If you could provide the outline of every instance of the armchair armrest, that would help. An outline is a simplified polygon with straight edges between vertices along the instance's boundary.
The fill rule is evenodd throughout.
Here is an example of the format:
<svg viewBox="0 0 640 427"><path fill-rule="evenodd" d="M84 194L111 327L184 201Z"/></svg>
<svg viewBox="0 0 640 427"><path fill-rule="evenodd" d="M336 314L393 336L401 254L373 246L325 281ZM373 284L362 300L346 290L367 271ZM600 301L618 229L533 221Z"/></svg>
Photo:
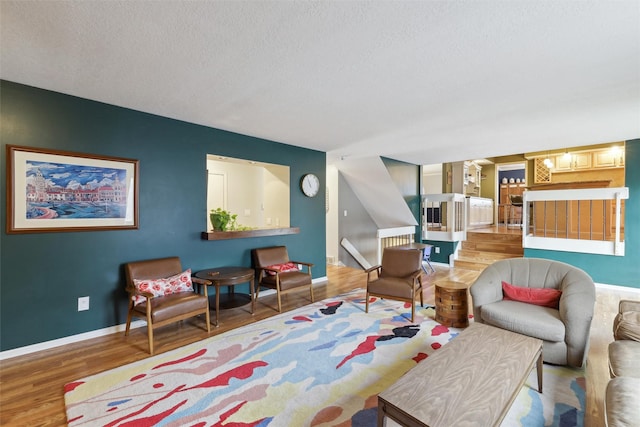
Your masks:
<svg viewBox="0 0 640 427"><path fill-rule="evenodd" d="M501 275L494 266L489 266L481 273L469 289L472 300L473 314L476 322L483 323L482 316L482 306L488 304L503 300L502 281Z"/></svg>
<svg viewBox="0 0 640 427"><path fill-rule="evenodd" d="M414 282L421 277L422 271L423 270L417 270L409 276Z"/></svg>
<svg viewBox="0 0 640 427"><path fill-rule="evenodd" d="M620 300L619 305L619 313L629 312L633 311L637 311L640 312L640 301L628 300Z"/></svg>
<svg viewBox="0 0 640 427"><path fill-rule="evenodd" d="M375 270L377 270L379 271L381 267L380 265L375 265L365 270L365 274L366 272L367 274Z"/></svg>
<svg viewBox="0 0 640 427"><path fill-rule="evenodd" d="M278 275L280 272L281 271L273 268L265 267L260 267L258 270L261 272L271 272L275 275Z"/></svg>
<svg viewBox="0 0 640 427"><path fill-rule="evenodd" d="M502 279L499 273L491 266L489 266L481 273L469 289L472 297L473 308L499 301L503 300Z"/></svg>
<svg viewBox="0 0 640 427"><path fill-rule="evenodd" d="M311 268L312 268L314 264L312 263L305 262L299 261L290 260L289 262L296 264L299 264L307 267L307 274L311 275Z"/></svg>
<svg viewBox="0 0 640 427"><path fill-rule="evenodd" d="M202 279L192 276L191 278L193 283L203 287L204 289L204 296L208 298L208 286L212 285L214 283L209 280L203 279Z"/></svg>
<svg viewBox="0 0 640 427"><path fill-rule="evenodd" d="M309 267L313 267L314 265L315 264L311 263L299 261L290 260L289 262L296 264L299 264L304 265Z"/></svg>
<svg viewBox="0 0 640 427"><path fill-rule="evenodd" d="M565 341L567 345L567 360L569 365L574 366L582 366L586 357L586 352L588 348L590 328L593 317L595 305L595 286L589 276L584 272L580 270L572 270L567 273L562 282L560 288L562 292L559 304L559 310L560 318L565 325Z"/></svg>
<svg viewBox="0 0 640 427"><path fill-rule="evenodd" d="M192 282L197 284L200 285L206 285L204 286L212 285L212 283L210 280L202 279L192 276Z"/></svg>
<svg viewBox="0 0 640 427"><path fill-rule="evenodd" d="M367 282L370 282L371 277L370 277L372 272L375 271L376 271L378 277L380 276L381 270L381 265L375 265L365 270L365 272L367 275Z"/></svg>

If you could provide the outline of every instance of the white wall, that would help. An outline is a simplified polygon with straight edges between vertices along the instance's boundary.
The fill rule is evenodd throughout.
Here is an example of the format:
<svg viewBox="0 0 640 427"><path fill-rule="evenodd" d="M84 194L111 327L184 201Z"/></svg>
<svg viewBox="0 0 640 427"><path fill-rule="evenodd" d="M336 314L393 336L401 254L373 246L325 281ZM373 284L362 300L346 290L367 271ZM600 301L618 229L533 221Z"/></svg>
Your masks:
<svg viewBox="0 0 640 427"><path fill-rule="evenodd" d="M339 187L338 183L339 173L337 167L328 164L326 174L326 205L327 209L326 216L326 241L327 261L332 260L335 264L339 263L339 214L338 210L339 206Z"/></svg>
<svg viewBox="0 0 640 427"><path fill-rule="evenodd" d="M211 202L207 201L207 229L211 229L209 218L209 211L218 207L228 210L233 214L237 214L237 224L244 226L261 228L270 227L290 227L289 168L284 166L243 163L236 161L230 161L207 159L207 172L219 172L226 175L226 206L209 206Z"/></svg>
<svg viewBox="0 0 640 427"><path fill-rule="evenodd" d="M264 202L261 223L268 227L288 227L290 223L289 187L289 172L288 168L268 166L264 168Z"/></svg>
<svg viewBox="0 0 640 427"><path fill-rule="evenodd" d="M442 194L442 185L443 179L442 168L442 164L438 164L434 165L427 165L423 166L423 183L422 194Z"/></svg>

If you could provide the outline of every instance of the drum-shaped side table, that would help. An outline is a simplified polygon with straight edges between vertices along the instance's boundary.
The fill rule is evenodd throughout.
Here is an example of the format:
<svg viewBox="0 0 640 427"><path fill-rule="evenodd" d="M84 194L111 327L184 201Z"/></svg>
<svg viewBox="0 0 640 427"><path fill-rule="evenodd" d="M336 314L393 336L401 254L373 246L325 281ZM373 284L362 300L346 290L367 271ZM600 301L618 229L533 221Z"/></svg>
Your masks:
<svg viewBox="0 0 640 427"><path fill-rule="evenodd" d="M443 325L451 327L462 328L469 326L468 309L468 289L469 285L461 282L451 281L441 281L435 283L435 301L436 311L435 320Z"/></svg>

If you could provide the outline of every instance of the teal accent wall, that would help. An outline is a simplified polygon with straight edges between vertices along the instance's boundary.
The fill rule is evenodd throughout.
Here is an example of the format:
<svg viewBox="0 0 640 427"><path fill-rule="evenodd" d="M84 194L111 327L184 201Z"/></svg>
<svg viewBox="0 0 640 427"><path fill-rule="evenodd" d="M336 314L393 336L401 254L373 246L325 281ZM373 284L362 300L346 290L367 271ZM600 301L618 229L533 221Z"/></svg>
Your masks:
<svg viewBox="0 0 640 427"><path fill-rule="evenodd" d="M459 243L458 241L447 241L427 240L423 240L422 243L430 244L434 246L431 253L431 261L446 264L448 265L450 257L455 251ZM435 252L435 247L440 247L440 252L439 254Z"/></svg>
<svg viewBox="0 0 640 427"><path fill-rule="evenodd" d="M640 288L640 167L640 139L626 141L625 165L625 186L629 188L629 198L625 203L625 257L585 254L568 252L532 249L525 249L524 257L534 257L552 259L568 263L581 268L591 275L595 282L636 288Z"/></svg>
<svg viewBox="0 0 640 427"><path fill-rule="evenodd" d="M325 153L179 121L5 81L0 81L2 175L0 215L2 219L0 289L0 350L7 350L100 329L124 323L127 309L123 264L129 261L176 255L182 258L183 267L195 270L228 265L250 266L250 249L257 247L285 244L293 258L313 262L313 278L326 277L325 208L326 157ZM140 163L140 223L138 230L6 234L6 194L5 177L7 144L137 159ZM291 226L300 227L300 234L217 241L201 241L200 233L205 230L206 212L206 157L208 153L290 166L291 198ZM322 183L320 196L313 198L306 198L299 189L298 183L302 174L315 173ZM77 312L77 297L90 296L90 311Z"/></svg>

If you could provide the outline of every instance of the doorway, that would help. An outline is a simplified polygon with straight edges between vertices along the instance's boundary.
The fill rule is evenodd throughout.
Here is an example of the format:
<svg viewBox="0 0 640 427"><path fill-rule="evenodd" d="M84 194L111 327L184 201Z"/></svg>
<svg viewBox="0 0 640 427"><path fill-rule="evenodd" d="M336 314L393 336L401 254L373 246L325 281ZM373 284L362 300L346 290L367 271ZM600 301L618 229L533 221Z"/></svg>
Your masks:
<svg viewBox="0 0 640 427"><path fill-rule="evenodd" d="M496 212L497 217L494 222L499 225L508 225L509 222L518 221L520 218L510 218L510 214L515 215L510 211L512 197L522 197L523 193L527 186L527 178L526 162L517 162L513 163L496 164L496 185L497 189L496 193L496 204L498 208ZM520 211L514 214L516 215L522 214Z"/></svg>

